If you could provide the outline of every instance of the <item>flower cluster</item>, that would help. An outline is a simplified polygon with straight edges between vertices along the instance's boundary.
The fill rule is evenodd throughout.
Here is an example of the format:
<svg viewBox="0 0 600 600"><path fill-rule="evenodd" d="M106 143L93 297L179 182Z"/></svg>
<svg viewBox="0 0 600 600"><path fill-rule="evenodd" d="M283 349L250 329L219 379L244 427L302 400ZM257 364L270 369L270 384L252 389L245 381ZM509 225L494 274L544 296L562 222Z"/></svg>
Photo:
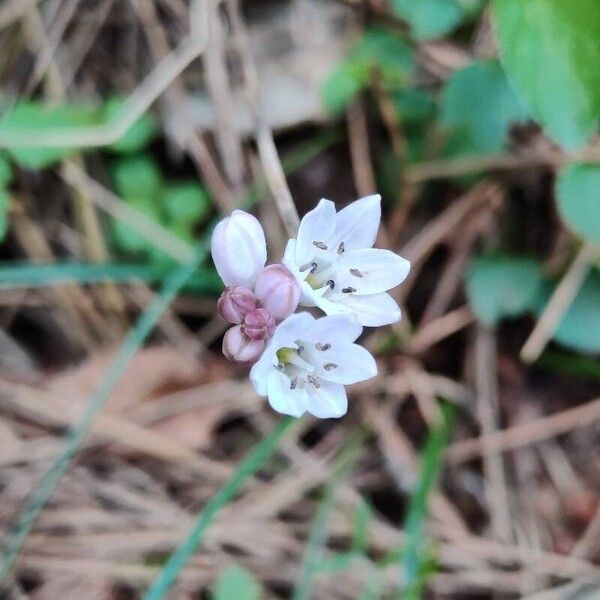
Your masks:
<svg viewBox="0 0 600 600"><path fill-rule="evenodd" d="M388 250L372 248L381 220L380 196L374 195L355 201L337 213L333 202L324 199L302 219L296 239L289 240L281 263L265 266L267 257L265 236L258 219L238 209L218 224L213 233L211 251L217 271L227 287L218 301L218 310L221 317L232 324L223 339L223 354L232 361L252 364L250 379L258 394L267 397L271 406L278 412L299 417L306 411L320 418L339 417L347 412L346 385L372 378L377 372L375 360L367 350L355 343L364 326L381 326L400 320L400 309L387 291L402 282L408 274L410 266L408 261ZM294 313L299 305L320 308L327 315L317 319L307 312Z"/></svg>

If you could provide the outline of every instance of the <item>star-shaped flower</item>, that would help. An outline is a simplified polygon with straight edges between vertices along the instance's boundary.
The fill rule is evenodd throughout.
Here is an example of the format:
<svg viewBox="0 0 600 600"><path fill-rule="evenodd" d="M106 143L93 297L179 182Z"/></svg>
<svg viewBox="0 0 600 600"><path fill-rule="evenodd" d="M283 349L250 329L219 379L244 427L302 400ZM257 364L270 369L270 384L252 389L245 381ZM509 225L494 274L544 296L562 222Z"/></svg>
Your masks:
<svg viewBox="0 0 600 600"><path fill-rule="evenodd" d="M353 342L361 335L362 328L353 317L346 315L327 316L316 319L306 311L290 316L279 324L260 359L251 369L250 378L257 394L268 397L270 405L279 412L298 417L306 411L319 418L341 417L347 410L347 398L344 385L366 380L376 375L377 367L373 356L364 348Z"/></svg>
<svg viewBox="0 0 600 600"><path fill-rule="evenodd" d="M300 303L306 306L317 306L328 315L339 314L353 314L360 324L367 326L380 326L398 321L401 315L399 307L387 291L401 283L408 274L411 265L407 260L388 250L372 248L379 227L381 216L380 195L373 195L358 200L336 213L334 202L322 198L315 209L306 214L300 224L297 238L289 241L282 261L295 276L301 288L302 294Z"/></svg>

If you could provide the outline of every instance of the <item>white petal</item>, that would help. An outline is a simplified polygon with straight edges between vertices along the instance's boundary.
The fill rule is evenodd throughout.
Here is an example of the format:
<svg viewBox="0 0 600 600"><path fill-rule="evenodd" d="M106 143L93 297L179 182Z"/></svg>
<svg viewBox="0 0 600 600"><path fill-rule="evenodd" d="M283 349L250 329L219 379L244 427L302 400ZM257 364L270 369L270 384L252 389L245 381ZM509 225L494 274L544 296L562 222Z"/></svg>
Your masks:
<svg viewBox="0 0 600 600"><path fill-rule="evenodd" d="M254 216L239 210L234 210L232 215L218 223L213 232L211 240L211 252L216 269L226 286L241 285L252 287L257 276L264 266L267 258L265 237L263 229L259 222Z"/></svg>
<svg viewBox="0 0 600 600"><path fill-rule="evenodd" d="M353 342L361 335L363 328L352 315L337 314L318 318L312 325L310 330L303 339L308 339L323 344L336 342Z"/></svg>
<svg viewBox="0 0 600 600"><path fill-rule="evenodd" d="M381 218L381 197L377 194L354 201L336 214L336 221L335 232L329 240L329 244L335 248L342 242L346 251L355 249L372 247L377 235Z"/></svg>
<svg viewBox="0 0 600 600"><path fill-rule="evenodd" d="M335 285L339 291L350 288L354 289L359 294L377 294L393 288L400 284L408 275L410 268L410 262L391 251L383 249L366 248L343 253L336 265Z"/></svg>
<svg viewBox="0 0 600 600"><path fill-rule="evenodd" d="M332 312L342 312L346 311L354 315L361 325L375 327L390 324L400 320L401 314L399 307L393 298L387 293L364 295L347 294L335 293L330 295L324 303L319 304L324 306L323 310L327 312L326 308Z"/></svg>
<svg viewBox="0 0 600 600"><path fill-rule="evenodd" d="M250 380L256 392L261 396L268 396L267 382L271 371L276 369L277 361L276 353L279 349L285 347L296 347L295 340L299 339L308 330L310 330L315 320L309 313L304 312L291 315L278 325L272 337L259 360L252 367L250 373Z"/></svg>
<svg viewBox="0 0 600 600"><path fill-rule="evenodd" d="M280 372L276 370L272 370L269 375L268 380L268 401L272 408L278 412L296 417L300 417L305 411L305 407L308 401L308 397L306 391L302 389L290 390L290 379Z"/></svg>
<svg viewBox="0 0 600 600"><path fill-rule="evenodd" d="M315 368L315 374L319 377L335 383L344 384L352 384L372 378L377 374L377 366L374 358L369 351L356 343L333 343L330 349L321 351L317 350L311 352L311 361Z"/></svg>
<svg viewBox="0 0 600 600"><path fill-rule="evenodd" d="M308 398L306 406L307 411L316 417L321 418L338 418L347 413L347 396L344 386L342 385L321 380L319 388L311 388L307 390Z"/></svg>
<svg viewBox="0 0 600 600"><path fill-rule="evenodd" d="M334 203L326 199L322 199L315 208L306 214L302 219L299 227L296 246L296 254L295 258L299 268L308 263L322 250L315 244L324 244L334 233L336 221L336 215Z"/></svg>

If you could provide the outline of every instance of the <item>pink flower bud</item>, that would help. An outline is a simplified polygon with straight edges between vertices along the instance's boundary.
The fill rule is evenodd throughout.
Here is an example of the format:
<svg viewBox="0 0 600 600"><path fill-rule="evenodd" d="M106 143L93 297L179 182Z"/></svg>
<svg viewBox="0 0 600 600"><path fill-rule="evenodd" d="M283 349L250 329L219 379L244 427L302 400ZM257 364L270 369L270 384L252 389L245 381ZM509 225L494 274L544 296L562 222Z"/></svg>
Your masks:
<svg viewBox="0 0 600 600"><path fill-rule="evenodd" d="M244 333L250 338L254 340L267 340L273 333L276 326L275 320L269 312L263 308L258 308L247 313L242 326Z"/></svg>
<svg viewBox="0 0 600 600"><path fill-rule="evenodd" d="M255 293L261 305L277 320L282 320L294 312L298 305L301 291L299 286L291 272L283 264L275 264L267 267L261 271L257 278L255 286Z"/></svg>
<svg viewBox="0 0 600 600"><path fill-rule="evenodd" d="M216 269L226 286L243 285L252 288L258 274L263 269L267 257L265 236L262 227L257 219L252 215L240 210L234 210L231 216L220 221L215 228L211 240L211 252Z"/></svg>
<svg viewBox="0 0 600 600"><path fill-rule="evenodd" d="M226 358L232 361L242 363L251 363L256 361L262 353L266 344L265 340L254 340L249 338L244 332L241 325L237 325L230 328L224 335L222 350Z"/></svg>
<svg viewBox="0 0 600 600"><path fill-rule="evenodd" d="M217 306L218 311L221 317L225 320L232 323L241 323L248 312L255 309L257 304L257 299L254 293L249 288L239 285L225 289L218 301Z"/></svg>

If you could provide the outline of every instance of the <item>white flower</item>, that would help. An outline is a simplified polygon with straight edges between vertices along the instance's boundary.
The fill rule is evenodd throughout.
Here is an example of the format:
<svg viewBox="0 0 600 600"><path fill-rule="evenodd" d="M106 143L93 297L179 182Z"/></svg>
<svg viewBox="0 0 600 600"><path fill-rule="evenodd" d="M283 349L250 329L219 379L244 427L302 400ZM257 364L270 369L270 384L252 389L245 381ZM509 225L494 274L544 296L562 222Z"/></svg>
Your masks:
<svg viewBox="0 0 600 600"><path fill-rule="evenodd" d="M242 285L252 289L258 275L262 270L266 262L267 255L264 231L258 220L252 215L240 210L234 210L230 217L224 219L217 224L212 235L211 244L211 252L217 271L226 286Z"/></svg>
<svg viewBox="0 0 600 600"><path fill-rule="evenodd" d="M327 314L352 314L364 326L380 326L398 321L401 315L398 305L386 291L400 284L408 274L411 265L408 261L388 250L372 248L379 227L381 216L380 195L373 195L358 200L336 213L334 203L323 198L317 206L302 218L297 238L289 241L282 261L296 277L302 290L301 305L317 306Z"/></svg>
<svg viewBox="0 0 600 600"><path fill-rule="evenodd" d="M363 330L353 317L345 315L326 316L316 319L307 312L292 314L279 325L261 357L251 370L250 379L257 393L262 396L268 396L269 403L276 411L298 417L306 411L319 418L341 417L347 410L347 398L344 385L366 380L376 375L377 367L373 356L364 348L354 343Z"/></svg>

